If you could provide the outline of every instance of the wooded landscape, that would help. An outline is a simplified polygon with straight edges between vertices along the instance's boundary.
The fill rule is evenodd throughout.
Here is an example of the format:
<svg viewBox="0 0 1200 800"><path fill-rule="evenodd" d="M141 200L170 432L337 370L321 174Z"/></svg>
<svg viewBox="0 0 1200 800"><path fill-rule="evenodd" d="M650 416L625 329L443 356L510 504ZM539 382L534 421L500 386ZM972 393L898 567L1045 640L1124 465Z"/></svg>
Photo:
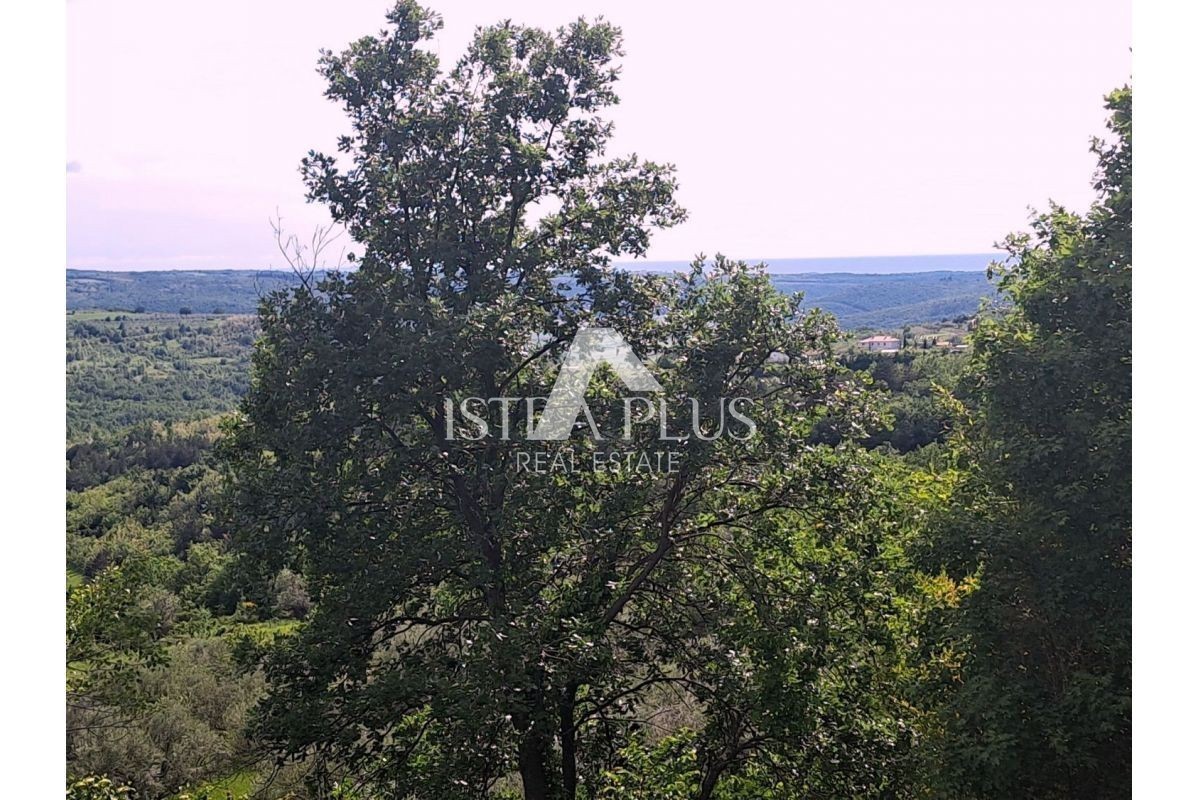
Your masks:
<svg viewBox="0 0 1200 800"><path fill-rule="evenodd" d="M67 798L439 798L782 800L816 798L1121 798L1131 794L1131 89L1108 95L1109 133L1095 141L1095 203L1082 215L1054 205L1009 238L967 318L924 296L894 303L905 311L842 322L757 266L713 255L674 275L613 268L645 253L653 233L685 219L669 164L608 154L623 42L616 26L582 20L555 32L506 22L477 31L469 51L447 69L426 46L441 21L432 10L401 0L381 31L321 57L320 70L348 122L337 156L311 151L301 165L305 187L356 243L354 269L325 272L300 259L287 283L263 290L254 317L235 307L148 307L133 293L107 310L74 304L67 316L66 534ZM630 426L621 376L602 367L587 386L588 416L564 442L463 434L445 410L474 398L546 398L578 330L614 329L661 384L663 426ZM517 471L515 464L535 444L574 457L662 448L663 430L695 430L671 444L678 470ZM723 401L738 397L755 423L751 436L720 436ZM478 412L490 430L522 430L519 404L485 404ZM857 337L890 324L900 336L897 352L866 352Z"/></svg>
<svg viewBox="0 0 1200 800"><path fill-rule="evenodd" d="M934 270L899 274L805 273L771 272L771 281L780 291L789 294L802 293L804 308L820 308L833 314L843 329L891 328L911 323L954 319L974 315L981 298L994 293L982 268L977 271ZM74 312L134 313L175 314L182 308L196 315L254 314L262 297L272 291L299 285L299 277L289 270L151 271L122 273L96 270L67 270L67 310ZM651 271L634 262L625 267L631 271ZM313 277L319 281L325 273L319 269Z"/></svg>

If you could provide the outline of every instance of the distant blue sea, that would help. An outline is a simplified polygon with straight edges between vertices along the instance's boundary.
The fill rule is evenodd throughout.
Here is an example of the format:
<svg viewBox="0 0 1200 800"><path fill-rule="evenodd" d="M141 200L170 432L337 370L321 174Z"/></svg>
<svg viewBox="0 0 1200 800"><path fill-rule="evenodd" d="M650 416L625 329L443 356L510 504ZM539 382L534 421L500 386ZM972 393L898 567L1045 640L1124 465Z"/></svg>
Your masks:
<svg viewBox="0 0 1200 800"><path fill-rule="evenodd" d="M943 271L983 272L991 261L1000 259L1003 253L987 253L946 255L886 256L861 257L746 259L750 264L767 263L769 272L775 274L827 273L860 274L889 274ZM643 261L621 262L618 266L638 271L677 271L686 269L689 261Z"/></svg>

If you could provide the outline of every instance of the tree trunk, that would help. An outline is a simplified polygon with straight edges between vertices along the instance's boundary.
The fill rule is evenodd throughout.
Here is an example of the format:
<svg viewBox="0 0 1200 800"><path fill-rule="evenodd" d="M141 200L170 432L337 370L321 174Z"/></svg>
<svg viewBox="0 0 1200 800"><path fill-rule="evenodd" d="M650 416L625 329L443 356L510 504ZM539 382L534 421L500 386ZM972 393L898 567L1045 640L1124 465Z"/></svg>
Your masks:
<svg viewBox="0 0 1200 800"><path fill-rule="evenodd" d="M548 749L546 739L535 723L523 736L518 755L518 766L522 781L525 800L549 800L551 796L546 764Z"/></svg>
<svg viewBox="0 0 1200 800"><path fill-rule="evenodd" d="M722 770L715 766L710 766L704 773L703 777L696 796L696 800L710 800L719 780Z"/></svg>
<svg viewBox="0 0 1200 800"><path fill-rule="evenodd" d="M576 800L577 780L575 725L574 715L576 686L572 683L565 687L560 701L559 712L562 784L564 800Z"/></svg>

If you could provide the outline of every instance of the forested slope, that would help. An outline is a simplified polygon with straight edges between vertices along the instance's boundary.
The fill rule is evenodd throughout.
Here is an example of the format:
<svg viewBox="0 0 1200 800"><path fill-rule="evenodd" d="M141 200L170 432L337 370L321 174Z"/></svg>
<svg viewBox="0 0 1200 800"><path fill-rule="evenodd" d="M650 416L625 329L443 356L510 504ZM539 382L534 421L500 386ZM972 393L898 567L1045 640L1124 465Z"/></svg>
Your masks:
<svg viewBox="0 0 1200 800"><path fill-rule="evenodd" d="M771 274L771 279L779 290L789 294L803 291L805 308L819 307L834 313L843 329L893 327L970 316L977 312L981 299L995 295L983 272L933 271L892 274L812 273L806 274ZM298 280L289 272L240 270L115 272L87 270L67 270L67 309L141 311L177 314L181 308L197 313L254 313L263 294L277 288L295 286Z"/></svg>

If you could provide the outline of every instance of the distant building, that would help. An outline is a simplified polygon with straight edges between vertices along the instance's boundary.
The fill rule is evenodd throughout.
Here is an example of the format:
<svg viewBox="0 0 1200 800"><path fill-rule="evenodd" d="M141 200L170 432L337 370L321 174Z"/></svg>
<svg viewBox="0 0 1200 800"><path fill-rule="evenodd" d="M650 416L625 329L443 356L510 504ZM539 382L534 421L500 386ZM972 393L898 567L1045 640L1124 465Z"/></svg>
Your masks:
<svg viewBox="0 0 1200 800"><path fill-rule="evenodd" d="M858 345L864 349L871 352L896 352L900 349L901 343L900 339L893 337L881 335L875 335L870 337L858 340Z"/></svg>

